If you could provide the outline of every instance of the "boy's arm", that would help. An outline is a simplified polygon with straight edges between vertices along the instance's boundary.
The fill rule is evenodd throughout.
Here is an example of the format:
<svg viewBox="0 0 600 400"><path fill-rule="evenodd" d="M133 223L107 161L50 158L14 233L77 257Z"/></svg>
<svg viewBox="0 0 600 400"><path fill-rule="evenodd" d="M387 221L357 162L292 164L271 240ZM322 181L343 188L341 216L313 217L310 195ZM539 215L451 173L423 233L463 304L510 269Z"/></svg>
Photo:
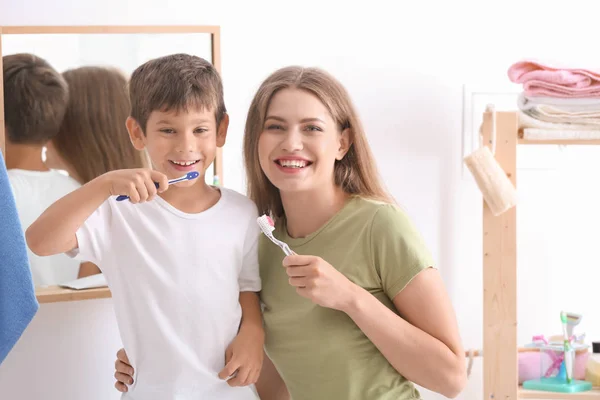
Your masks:
<svg viewBox="0 0 600 400"><path fill-rule="evenodd" d="M131 169L129 170L115 170L104 174L65 196L54 203L27 229L26 234L27 243L32 252L40 256L46 256L68 252L78 247L76 235L78 230L92 214L109 196L122 194L130 197L129 201L136 203L152 199L158 193L168 189L167 177L162 173L148 169ZM154 182L159 182L158 191Z"/></svg>
<svg viewBox="0 0 600 400"><path fill-rule="evenodd" d="M54 203L40 215L38 219L27 229L26 234L27 243L32 252L39 256L48 256L67 252L77 248L76 232L90 216L110 195L108 181L104 175L87 183L80 188L68 194Z"/></svg>
<svg viewBox="0 0 600 400"><path fill-rule="evenodd" d="M261 371L263 359L264 333L261 310L257 293L245 291L240 293L239 300L242 311L242 317L237 335L226 350L225 357L225 367L218 373L219 378L226 380L229 385L233 387L238 386L245 386L256 383Z"/></svg>
<svg viewBox="0 0 600 400"><path fill-rule="evenodd" d="M78 274L78 278L81 278L101 273L102 271L99 269L97 265L91 262L81 262Z"/></svg>
<svg viewBox="0 0 600 400"><path fill-rule="evenodd" d="M262 316L258 294L253 292L241 292L239 296L239 300L242 312L242 316L240 326L240 333L247 331L256 335L262 341L264 341L264 333Z"/></svg>

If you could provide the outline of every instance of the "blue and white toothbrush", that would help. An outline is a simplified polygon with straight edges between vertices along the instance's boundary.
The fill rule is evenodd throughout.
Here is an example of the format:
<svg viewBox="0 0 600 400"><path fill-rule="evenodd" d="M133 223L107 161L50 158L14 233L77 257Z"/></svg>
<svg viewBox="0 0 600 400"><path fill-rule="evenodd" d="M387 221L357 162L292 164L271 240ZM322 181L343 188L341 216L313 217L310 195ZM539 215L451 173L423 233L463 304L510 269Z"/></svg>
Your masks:
<svg viewBox="0 0 600 400"><path fill-rule="evenodd" d="M183 182L181 181L191 180L195 179L199 177L199 172L195 171L192 171L181 177L167 181L169 185L176 183ZM116 198L117 201L122 201L130 198L126 195L121 195ZM155 182L156 189L157 188L159 187L159 183Z"/></svg>

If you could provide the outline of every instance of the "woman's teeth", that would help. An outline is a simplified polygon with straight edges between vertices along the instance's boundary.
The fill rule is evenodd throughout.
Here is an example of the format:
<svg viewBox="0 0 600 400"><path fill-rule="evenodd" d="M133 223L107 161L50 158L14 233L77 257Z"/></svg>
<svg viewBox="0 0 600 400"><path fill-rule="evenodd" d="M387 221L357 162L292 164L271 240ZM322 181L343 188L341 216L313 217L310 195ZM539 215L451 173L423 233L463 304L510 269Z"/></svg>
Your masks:
<svg viewBox="0 0 600 400"><path fill-rule="evenodd" d="M307 163L306 161L302 160L278 160L279 164L284 167L295 168L302 168L306 167Z"/></svg>

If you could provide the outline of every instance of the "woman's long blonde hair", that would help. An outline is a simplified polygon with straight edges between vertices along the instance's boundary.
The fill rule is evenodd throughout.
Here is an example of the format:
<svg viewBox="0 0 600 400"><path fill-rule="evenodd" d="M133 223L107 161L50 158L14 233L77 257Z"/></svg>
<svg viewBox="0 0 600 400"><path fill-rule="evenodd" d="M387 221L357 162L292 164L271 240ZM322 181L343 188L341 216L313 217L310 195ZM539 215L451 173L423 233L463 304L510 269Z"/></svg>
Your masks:
<svg viewBox="0 0 600 400"><path fill-rule="evenodd" d="M135 149L130 141L125 122L130 112L130 104L127 89L127 79L118 69L105 67L87 66L65 71L63 76L69 87L70 97L68 107L58 134L52 141L55 149L63 160L73 168L81 182L85 183L107 172L118 169L147 167L145 154Z"/></svg>
<svg viewBox="0 0 600 400"><path fill-rule="evenodd" d="M340 132L349 127L351 147L343 159L335 162L334 172L336 185L340 186L346 193L384 202L394 203L393 199L384 187L380 179L373 156L357 113L345 88L333 77L324 71L317 68L307 68L292 66L277 70L264 81L258 90L250 106L245 127L244 144L244 158L247 181L248 195L256 204L260 213L270 215L276 218L285 216L279 191L268 179L260 166L258 154L258 145L259 137L263 131L266 114L272 98L278 91L288 88L294 88L307 91L320 99L336 123Z"/></svg>

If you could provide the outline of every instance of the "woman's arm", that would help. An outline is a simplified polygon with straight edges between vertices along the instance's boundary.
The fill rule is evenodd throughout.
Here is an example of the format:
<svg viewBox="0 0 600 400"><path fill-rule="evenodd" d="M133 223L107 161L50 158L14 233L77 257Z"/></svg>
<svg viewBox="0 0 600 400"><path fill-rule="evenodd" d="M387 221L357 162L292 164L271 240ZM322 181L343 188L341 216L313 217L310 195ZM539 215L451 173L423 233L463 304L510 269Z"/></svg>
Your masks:
<svg viewBox="0 0 600 400"><path fill-rule="evenodd" d="M413 279L392 301L402 318L398 316L365 290L354 284L355 294L344 310L376 346L398 372L412 382L450 398L456 397L463 389L467 380L464 354L454 311L437 269L429 268L418 273Z"/></svg>
<svg viewBox="0 0 600 400"><path fill-rule="evenodd" d="M258 393L261 400L289 400L290 398L288 391L283 380L270 359L269 359L265 353L262 369L258 380L255 385Z"/></svg>

